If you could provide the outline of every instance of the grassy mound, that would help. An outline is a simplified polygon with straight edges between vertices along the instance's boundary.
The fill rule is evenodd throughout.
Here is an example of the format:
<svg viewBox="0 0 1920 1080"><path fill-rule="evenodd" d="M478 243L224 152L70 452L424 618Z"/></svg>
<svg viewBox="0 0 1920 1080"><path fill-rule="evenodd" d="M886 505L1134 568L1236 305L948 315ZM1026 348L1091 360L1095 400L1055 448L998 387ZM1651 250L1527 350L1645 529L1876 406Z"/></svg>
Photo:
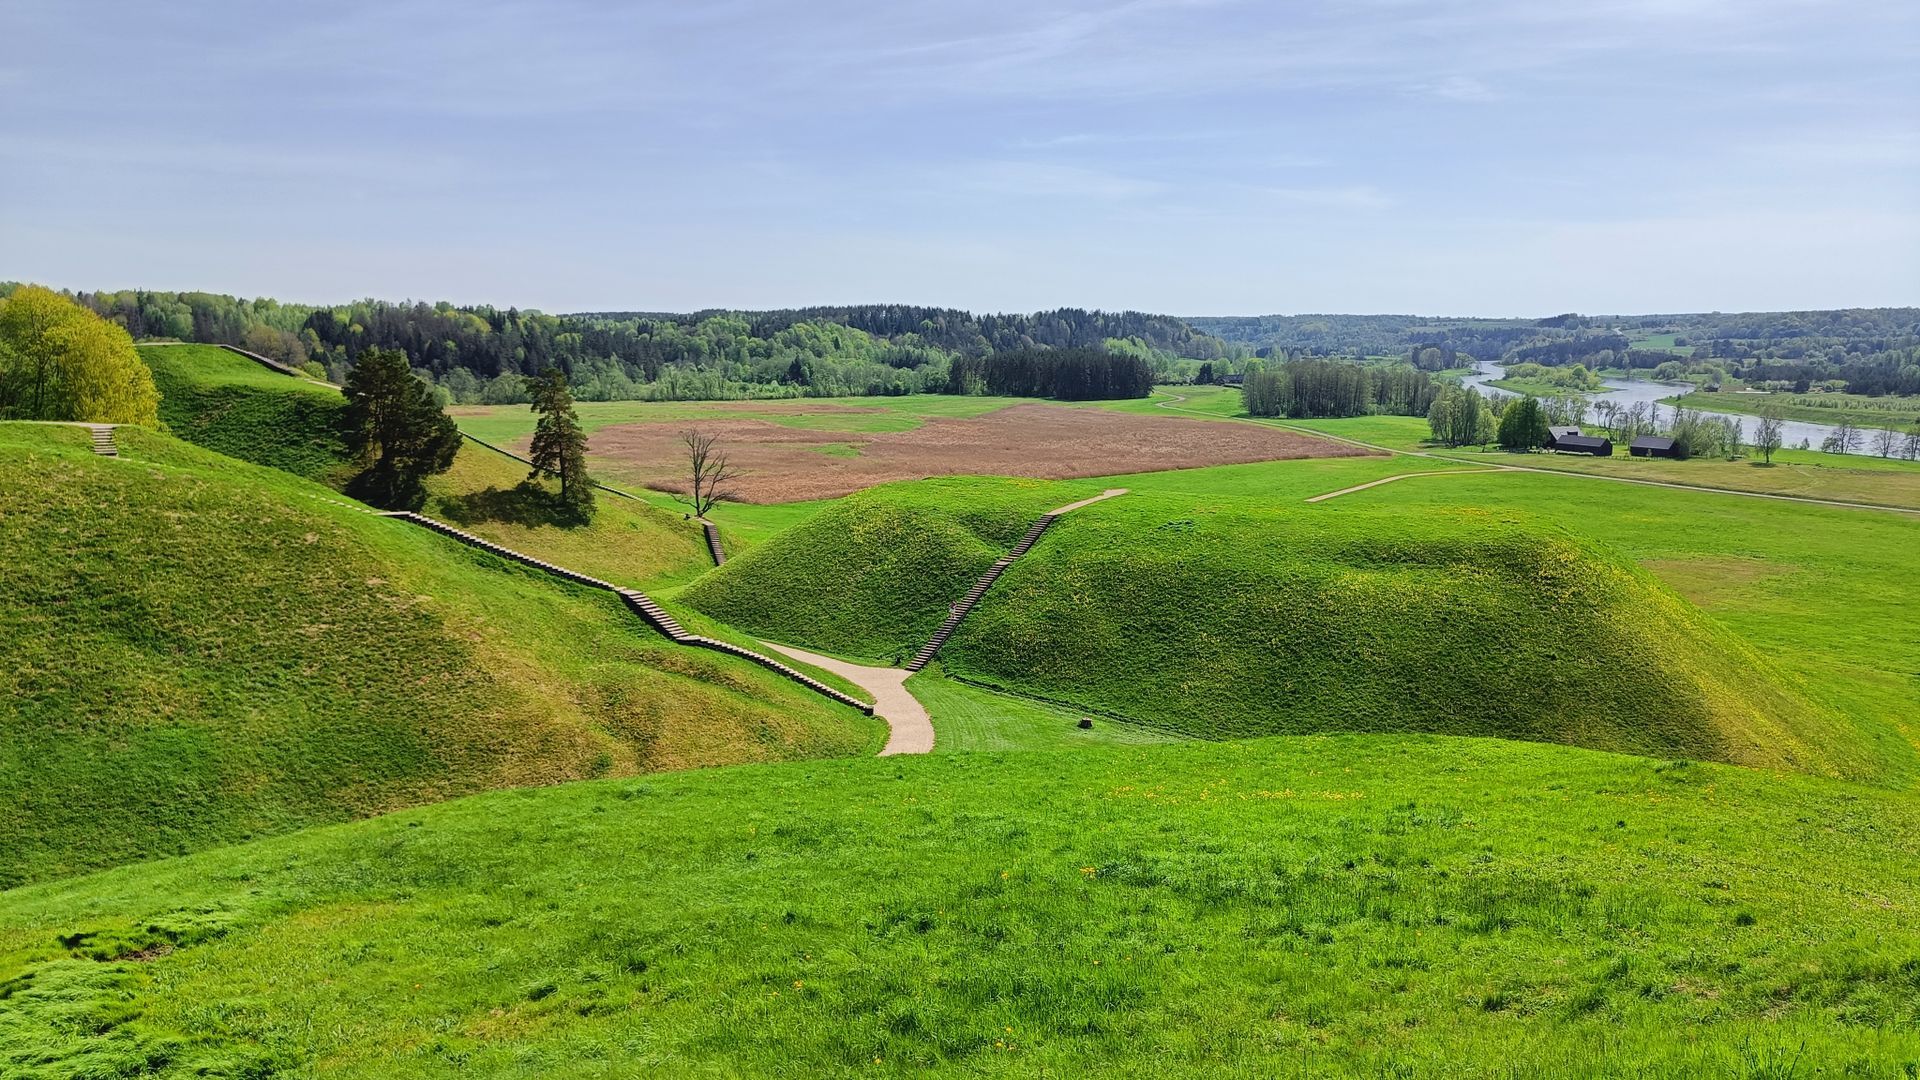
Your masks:
<svg viewBox="0 0 1920 1080"><path fill-rule="evenodd" d="M356 817L479 790L684 766L866 752L879 745L880 725L742 660L671 645L647 631L609 594L567 585L420 529L327 502L328 489L137 429L120 429L121 460L92 456L79 429L14 423L0 431L0 702L0 881L15 883Z"/></svg>
<svg viewBox="0 0 1920 1080"><path fill-rule="evenodd" d="M309 478L339 478L348 467L334 424L345 400L337 389L270 370L252 360L211 345L143 345L138 350L152 371L161 397L160 418L174 434L190 442L242 460L278 468Z"/></svg>
<svg viewBox="0 0 1920 1080"><path fill-rule="evenodd" d="M1565 1076L1572 1061L1582 1076L1897 1076L1920 1055L1920 892L1909 854L1920 841L1920 803L1909 796L1812 778L1489 740L1348 737L780 764L500 794L0 895L0 1071L9 1076L288 1074L355 1077L691 1075L918 1076Z"/></svg>
<svg viewBox="0 0 1920 1080"><path fill-rule="evenodd" d="M1190 501L1132 496L1066 516L1030 555L1013 566L954 637L941 656L948 672L1209 738L1347 731L1444 733L1558 742L1610 750L1831 772L1820 744L1835 731L1834 719L1795 692L1755 652L1643 571L1586 540L1516 515L1469 510L1420 513L1196 506Z"/></svg>
<svg viewBox="0 0 1920 1080"><path fill-rule="evenodd" d="M964 595L976 579L1026 532L1038 515L1083 495L1083 488L1046 481L959 478L886 485L852 495L701 578L681 593L679 599L700 612L771 638L846 656L895 663L909 658L945 619L947 606Z"/></svg>

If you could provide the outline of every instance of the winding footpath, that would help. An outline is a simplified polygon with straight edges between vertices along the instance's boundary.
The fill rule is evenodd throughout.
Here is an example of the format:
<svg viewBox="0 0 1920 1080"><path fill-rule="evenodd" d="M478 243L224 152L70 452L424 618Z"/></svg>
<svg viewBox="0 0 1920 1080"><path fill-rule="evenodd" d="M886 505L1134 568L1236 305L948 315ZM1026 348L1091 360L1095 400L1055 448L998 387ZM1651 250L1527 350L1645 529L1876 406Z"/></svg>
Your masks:
<svg viewBox="0 0 1920 1080"><path fill-rule="evenodd" d="M861 666L803 650L770 642L762 642L768 648L794 659L829 672L857 685L871 694L876 699L871 713L887 722L890 735L879 756L930 753L934 746L935 734L929 716L924 707L903 684L914 672L898 668Z"/></svg>
<svg viewBox="0 0 1920 1080"><path fill-rule="evenodd" d="M768 648L844 678L870 693L875 699L873 714L887 721L891 733L880 756L930 753L935 745L935 733L925 708L905 686L907 679L922 670L1008 565L1027 552L1060 515L1127 493L1128 489L1115 488L1055 509L1041 516L1017 545L993 564L961 601L951 606L947 619L931 639L905 668L861 666L781 644L763 642Z"/></svg>

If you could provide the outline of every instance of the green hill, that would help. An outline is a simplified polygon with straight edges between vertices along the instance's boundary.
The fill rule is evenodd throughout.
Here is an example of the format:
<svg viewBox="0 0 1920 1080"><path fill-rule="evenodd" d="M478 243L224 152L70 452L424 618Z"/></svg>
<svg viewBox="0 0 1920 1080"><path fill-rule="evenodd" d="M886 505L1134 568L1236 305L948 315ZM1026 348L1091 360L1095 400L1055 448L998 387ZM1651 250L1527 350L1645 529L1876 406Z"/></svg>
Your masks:
<svg viewBox="0 0 1920 1080"><path fill-rule="evenodd" d="M899 663L910 657L945 618L947 605L954 601L1046 511L1082 496L1084 487L1045 481L968 478L949 478L886 486L851 495L693 583L679 595L681 601L706 614L771 638L847 656Z"/></svg>
<svg viewBox="0 0 1920 1080"><path fill-rule="evenodd" d="M1920 808L1913 796L1807 777L1492 740L1344 736L1171 746L788 763L500 793L0 895L0 1073L10 1076L606 1077L611 1076L1304 1076L1897 1077L1920 1056L1920 886L1912 870Z"/></svg>
<svg viewBox="0 0 1920 1080"><path fill-rule="evenodd" d="M1377 512L1263 508L1253 500L1133 495L1067 514L987 595L940 655L946 673L1192 735L1220 738L1341 731L1428 732L1551 741L1603 749L1840 773L1856 732L1797 693L1753 650L1643 571L1599 546L1517 514L1474 511ZM912 652L972 579L1058 491L1005 490L993 480L877 488L738 558L685 593L687 603L733 623L805 646L892 658ZM964 522L990 517L981 506L1000 505L1005 520L990 537L967 531ZM786 598L756 610L747 597L778 593ZM836 604L850 613L845 624L824 615ZM968 501L950 516L941 506L959 495Z"/></svg>
<svg viewBox="0 0 1920 1080"><path fill-rule="evenodd" d="M336 504L329 489L138 429L120 428L121 460L93 456L79 428L8 423L0 436L0 701L0 836L0 883L14 883L196 849L493 788L687 766L871 752L881 742L881 725L744 661L670 645L647 630L609 594L571 586L420 529Z"/></svg>
<svg viewBox="0 0 1920 1080"><path fill-rule="evenodd" d="M603 495L600 511L588 525L557 522L553 502L526 486L528 467L502 454L469 442L463 443L452 470L428 479L429 499L423 510L485 538L607 580L638 587L688 579L710 566L699 528L676 515L639 501ZM337 388L281 374L224 349L202 345L149 345L140 347L162 393L160 414L173 435L224 454L342 487L351 470L334 429L343 400Z"/></svg>
<svg viewBox="0 0 1920 1080"><path fill-rule="evenodd" d="M275 372L247 358L209 344L141 345L138 350L152 371L161 396L160 419L172 433L183 439L233 457L314 478L338 479L346 467L345 450L335 431L336 417L346 402L337 388Z"/></svg>

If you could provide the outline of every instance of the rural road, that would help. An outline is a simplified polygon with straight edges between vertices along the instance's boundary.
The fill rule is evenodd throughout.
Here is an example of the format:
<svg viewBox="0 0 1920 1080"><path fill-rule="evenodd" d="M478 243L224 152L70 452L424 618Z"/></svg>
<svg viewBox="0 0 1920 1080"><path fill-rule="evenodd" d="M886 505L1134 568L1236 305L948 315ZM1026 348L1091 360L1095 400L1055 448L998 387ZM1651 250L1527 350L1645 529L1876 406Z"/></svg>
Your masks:
<svg viewBox="0 0 1920 1080"><path fill-rule="evenodd" d="M1266 421L1244 416L1226 416L1201 410L1180 408L1177 403L1189 400L1185 395L1171 394L1168 400L1155 402L1155 407L1216 420L1225 419L1264 425L1315 436L1390 455L1415 457L1479 467L1471 470L1448 470L1455 473L1473 471L1523 472L1649 486L1679 490L1765 499L1839 508L1887 512L1910 516L1920 516L1920 509L1878 504L1761 492L1719 487L1625 477L1532 466L1477 462L1445 454L1396 449L1277 421ZM1366 484L1309 498L1308 502L1316 502L1377 485ZM1405 477L1397 475L1375 483L1384 483Z"/></svg>
<svg viewBox="0 0 1920 1080"><path fill-rule="evenodd" d="M911 673L897 668L861 666L788 646L765 642L767 648L835 674L870 692L875 698L875 714L889 723L890 735L879 756L928 753L933 749L935 737L929 716L925 709L903 685Z"/></svg>

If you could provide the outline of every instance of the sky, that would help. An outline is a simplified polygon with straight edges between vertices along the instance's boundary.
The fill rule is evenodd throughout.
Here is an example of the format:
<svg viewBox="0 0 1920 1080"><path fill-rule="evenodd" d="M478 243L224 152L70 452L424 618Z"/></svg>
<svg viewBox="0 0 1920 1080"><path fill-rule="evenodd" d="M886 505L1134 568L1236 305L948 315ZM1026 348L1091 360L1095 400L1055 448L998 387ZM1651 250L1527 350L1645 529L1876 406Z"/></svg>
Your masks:
<svg viewBox="0 0 1920 1080"><path fill-rule="evenodd" d="M1327 312L1513 316L1920 305L1920 5L1908 0L1348 0L1017 0L601 2L407 0L319 3L0 0L0 277L78 289L193 289L312 302L407 298L568 310L674 310L894 301L1012 312L1076 306L1200 315Z"/></svg>

